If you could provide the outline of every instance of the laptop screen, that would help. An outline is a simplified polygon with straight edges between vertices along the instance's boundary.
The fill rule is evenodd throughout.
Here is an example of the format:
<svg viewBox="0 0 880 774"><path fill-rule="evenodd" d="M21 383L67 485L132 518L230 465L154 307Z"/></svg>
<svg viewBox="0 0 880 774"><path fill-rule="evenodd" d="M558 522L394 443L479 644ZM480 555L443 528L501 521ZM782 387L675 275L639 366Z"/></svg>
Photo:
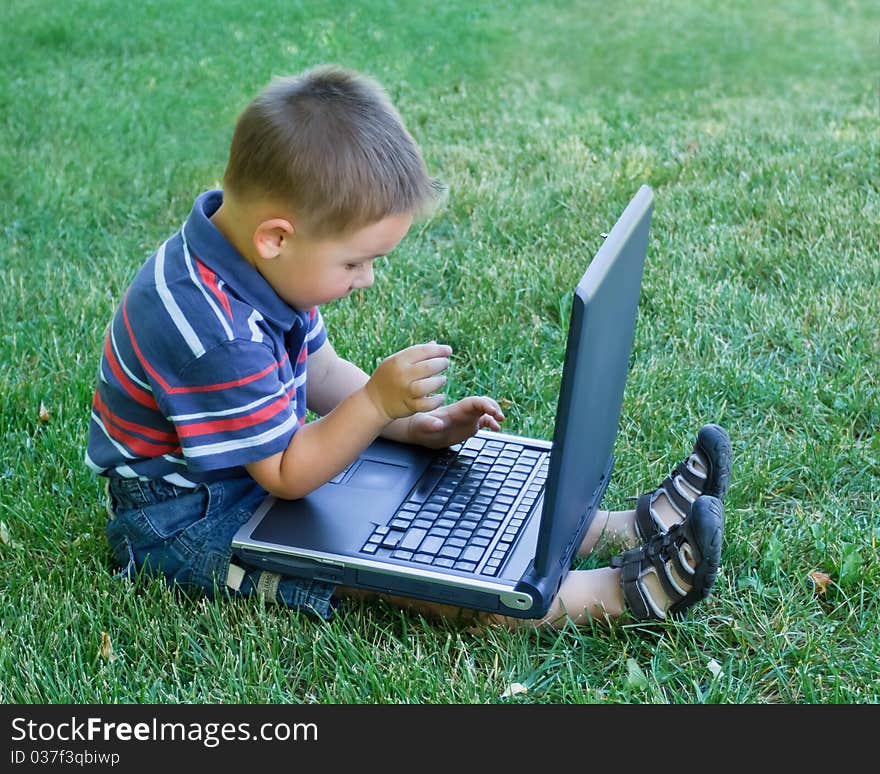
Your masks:
<svg viewBox="0 0 880 774"><path fill-rule="evenodd" d="M654 195L648 186L642 186L614 226L588 267L576 289L573 298L542 520L535 556L535 571L540 575L549 574L555 562L569 563L589 525L610 473L632 346Z"/></svg>

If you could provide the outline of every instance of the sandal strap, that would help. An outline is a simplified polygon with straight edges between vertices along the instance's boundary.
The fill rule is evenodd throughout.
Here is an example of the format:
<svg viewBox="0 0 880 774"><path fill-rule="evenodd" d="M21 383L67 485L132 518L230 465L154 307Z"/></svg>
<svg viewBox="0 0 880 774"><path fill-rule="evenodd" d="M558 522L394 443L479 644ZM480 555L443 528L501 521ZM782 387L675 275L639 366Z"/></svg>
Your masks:
<svg viewBox="0 0 880 774"><path fill-rule="evenodd" d="M654 517L652 510L653 503L659 493L663 492L684 520L691 509L692 502L679 491L674 482L676 477L680 475L688 482L692 482L696 479L687 468L686 463L680 463L660 485L657 489L644 493L638 497L636 508L636 526L639 537L645 542L658 534L662 534L665 530L659 520ZM697 479L697 491L701 491L702 482Z"/></svg>
<svg viewBox="0 0 880 774"><path fill-rule="evenodd" d="M621 568L621 584L625 600L631 613L639 620L663 620L663 616L658 616L648 599L648 594L644 587L643 578L648 571L653 568L664 591L674 604L684 598L684 593L675 586L667 565L667 561L675 562L678 553L674 538L668 533L658 534L641 547L627 550L611 559L611 566Z"/></svg>
<svg viewBox="0 0 880 774"><path fill-rule="evenodd" d="M682 592L675 584L666 563L671 560L674 565L679 550L672 535L667 533L660 537L656 537L644 547L646 557L655 570L662 587L671 598L676 601L682 596Z"/></svg>
<svg viewBox="0 0 880 774"><path fill-rule="evenodd" d="M679 576L690 584L693 584L694 569L687 563L682 560L680 550L682 544L687 543L698 564L700 560L699 550L688 520L675 525L668 531L667 536L670 541L670 547L668 559Z"/></svg>
<svg viewBox="0 0 880 774"><path fill-rule="evenodd" d="M708 479L707 477L700 477L693 469L689 467L686 459L677 465L672 474L672 478L679 475L698 492L702 493L704 487Z"/></svg>
<svg viewBox="0 0 880 774"><path fill-rule="evenodd" d="M643 549L639 548L626 551L611 559L611 567L621 567L621 583L624 599L628 609L637 620L663 620L656 613L649 603L641 582Z"/></svg>
<svg viewBox="0 0 880 774"><path fill-rule="evenodd" d="M692 502L686 497L681 492L675 484L675 479L678 474L678 466L673 473L663 481L657 491L663 491L668 497L674 506L679 512L682 518L686 517L690 509Z"/></svg>
<svg viewBox="0 0 880 774"><path fill-rule="evenodd" d="M642 541L646 542L662 531L662 527L654 517L652 511L652 505L655 492L649 492L641 495L638 498L635 511L635 523L638 534Z"/></svg>

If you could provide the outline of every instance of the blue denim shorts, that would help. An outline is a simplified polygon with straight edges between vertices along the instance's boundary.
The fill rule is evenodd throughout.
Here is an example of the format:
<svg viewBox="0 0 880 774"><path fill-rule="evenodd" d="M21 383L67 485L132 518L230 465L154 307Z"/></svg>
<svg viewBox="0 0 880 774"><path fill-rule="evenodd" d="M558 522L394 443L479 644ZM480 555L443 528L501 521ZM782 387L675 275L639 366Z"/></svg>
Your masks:
<svg viewBox="0 0 880 774"><path fill-rule="evenodd" d="M196 489L185 488L160 480L125 479L114 477L108 479L107 495L108 515L106 534L115 557L122 567L119 577L132 579L142 571L161 575L169 585L187 591L198 591L213 597L216 591L225 591L233 595L252 595L327 619L332 617L336 601L331 599L336 586L324 582L281 575L250 566L232 555L231 542L236 530L249 519L266 495L266 491L249 477L200 484Z"/></svg>

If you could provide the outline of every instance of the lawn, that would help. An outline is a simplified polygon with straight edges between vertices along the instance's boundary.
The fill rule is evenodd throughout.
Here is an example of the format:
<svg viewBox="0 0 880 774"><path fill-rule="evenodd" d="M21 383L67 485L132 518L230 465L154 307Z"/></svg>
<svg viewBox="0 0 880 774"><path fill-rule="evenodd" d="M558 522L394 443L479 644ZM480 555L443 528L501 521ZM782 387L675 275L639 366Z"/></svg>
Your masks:
<svg viewBox="0 0 880 774"><path fill-rule="evenodd" d="M875 703L880 701L880 384L880 215L877 53L880 7L869 2L462 2L158 2L6 0L0 17L0 431L0 701L7 703L109 702L208 703ZM723 566L712 596L680 622L509 633L431 621L379 604L352 605L328 624L254 601L217 602L173 596L159 581L120 585L103 532L102 486L82 463L102 334L122 291L145 258L182 223L199 191L219 185L236 114L270 78L328 61L366 71L384 84L449 195L441 208L413 231L378 269L375 287L322 310L337 351L370 371L385 354L433 337L456 348L448 395L491 394L505 406L507 432L551 438L571 288L630 197L645 183L653 187L656 207L607 508L629 508L628 498L655 486L687 450L702 422L719 421L733 438L734 470L727 498ZM501 698L514 682L526 691Z"/></svg>

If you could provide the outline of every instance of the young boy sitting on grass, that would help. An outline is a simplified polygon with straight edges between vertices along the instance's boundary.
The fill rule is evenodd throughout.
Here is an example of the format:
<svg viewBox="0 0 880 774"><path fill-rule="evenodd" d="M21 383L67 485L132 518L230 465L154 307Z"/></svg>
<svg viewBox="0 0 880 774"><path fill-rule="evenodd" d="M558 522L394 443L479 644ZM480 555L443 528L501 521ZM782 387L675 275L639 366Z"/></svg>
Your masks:
<svg viewBox="0 0 880 774"><path fill-rule="evenodd" d="M475 395L447 405L441 393L452 348L434 341L416 344L387 357L370 375L336 354L323 323L320 307L373 284L375 258L390 254L435 200L439 187L429 178L419 149L380 86L364 76L338 68L324 67L272 82L245 109L237 121L221 190L202 192L182 227L157 249L134 278L113 316L103 349L90 424L86 463L108 481L107 539L127 578L145 568L182 587L260 596L328 619L341 598L371 596L361 591L264 571L231 558L231 538L268 493L287 499L302 498L340 473L378 436L439 449L465 440L482 428L498 431L505 416L493 398ZM539 621L479 616L511 626L576 623L628 614L641 621L679 614L709 594L719 567L723 519L721 500L730 479L730 443L723 429L709 423L700 430L693 451L656 490L642 496L635 511L599 512L577 555L588 556L602 535L629 548L606 567L568 573L547 615ZM387 600L428 614L457 616L470 611L387 595ZM306 424L307 408L321 417Z"/></svg>

